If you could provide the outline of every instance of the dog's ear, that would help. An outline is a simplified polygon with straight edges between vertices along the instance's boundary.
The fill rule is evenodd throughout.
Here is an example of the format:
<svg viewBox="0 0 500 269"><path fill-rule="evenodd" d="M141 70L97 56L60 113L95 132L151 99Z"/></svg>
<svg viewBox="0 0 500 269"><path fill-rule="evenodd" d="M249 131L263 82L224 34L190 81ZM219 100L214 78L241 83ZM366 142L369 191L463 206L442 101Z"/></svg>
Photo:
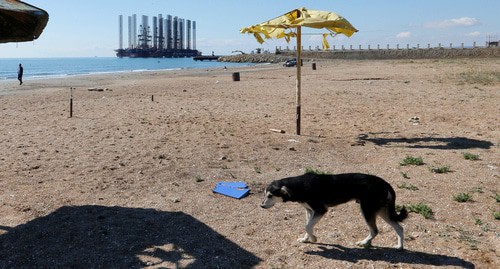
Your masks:
<svg viewBox="0 0 500 269"><path fill-rule="evenodd" d="M280 190L280 192L282 195L282 197L286 199L286 200L291 197L291 193L290 189L285 186L282 186Z"/></svg>

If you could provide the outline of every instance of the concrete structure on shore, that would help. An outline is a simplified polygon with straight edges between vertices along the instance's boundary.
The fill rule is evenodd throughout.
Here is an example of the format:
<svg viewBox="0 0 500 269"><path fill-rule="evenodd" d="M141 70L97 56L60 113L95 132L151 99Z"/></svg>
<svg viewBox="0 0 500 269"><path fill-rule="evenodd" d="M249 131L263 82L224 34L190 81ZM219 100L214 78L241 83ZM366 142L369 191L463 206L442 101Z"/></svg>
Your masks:
<svg viewBox="0 0 500 269"><path fill-rule="evenodd" d="M440 59L463 58L493 58L500 57L500 47L494 47L488 48L480 47L474 48L454 49L446 48L416 49L383 49L377 50L373 49L369 50L330 50L326 51L318 50L303 50L302 54L302 58L306 60L332 59L361 60L377 59L381 60L388 59ZM296 52L293 50L285 50L283 51L277 51L277 53L245 54L225 56L218 58L219 61L226 62L248 62L261 63L268 62L272 63L283 62L288 59L296 57Z"/></svg>

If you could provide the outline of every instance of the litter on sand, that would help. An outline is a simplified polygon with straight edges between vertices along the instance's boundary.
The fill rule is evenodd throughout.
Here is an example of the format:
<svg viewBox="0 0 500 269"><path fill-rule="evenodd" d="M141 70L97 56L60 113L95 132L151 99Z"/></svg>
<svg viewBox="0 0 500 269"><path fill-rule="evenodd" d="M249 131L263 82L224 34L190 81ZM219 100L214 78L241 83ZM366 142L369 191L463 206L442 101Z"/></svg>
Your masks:
<svg viewBox="0 0 500 269"><path fill-rule="evenodd" d="M280 133L284 134L285 133L287 132L285 130L277 129L270 129L271 132Z"/></svg>
<svg viewBox="0 0 500 269"><path fill-rule="evenodd" d="M233 198L240 199L247 195L248 194L250 190L245 182L218 182L213 190L213 192L228 196Z"/></svg>

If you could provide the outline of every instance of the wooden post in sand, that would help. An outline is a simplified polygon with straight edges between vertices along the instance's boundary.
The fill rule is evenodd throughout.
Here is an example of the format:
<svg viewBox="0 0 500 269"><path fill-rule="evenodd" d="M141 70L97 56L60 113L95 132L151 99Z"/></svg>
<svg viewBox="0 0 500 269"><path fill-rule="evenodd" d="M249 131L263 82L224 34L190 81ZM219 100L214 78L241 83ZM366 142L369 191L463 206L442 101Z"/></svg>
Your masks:
<svg viewBox="0 0 500 269"><path fill-rule="evenodd" d="M235 72L233 73L232 74L232 80L235 81L240 81L240 74L239 72Z"/></svg>
<svg viewBox="0 0 500 269"><path fill-rule="evenodd" d="M73 89L75 88L71 87L70 88L70 118L72 118L73 112Z"/></svg>
<svg viewBox="0 0 500 269"><path fill-rule="evenodd" d="M297 62L296 95L296 134L300 136L301 130L301 61L301 47L302 49L301 40L301 26L298 26L297 29Z"/></svg>

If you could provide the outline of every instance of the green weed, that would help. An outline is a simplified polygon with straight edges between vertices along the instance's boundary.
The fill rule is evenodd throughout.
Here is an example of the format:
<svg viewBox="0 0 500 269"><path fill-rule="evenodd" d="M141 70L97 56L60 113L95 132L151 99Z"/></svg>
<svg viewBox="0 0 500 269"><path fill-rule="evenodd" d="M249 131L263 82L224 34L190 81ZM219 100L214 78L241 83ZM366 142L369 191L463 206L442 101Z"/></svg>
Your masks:
<svg viewBox="0 0 500 269"><path fill-rule="evenodd" d="M403 178L407 179L411 178L408 176L408 173L402 172L401 171L401 176L402 174Z"/></svg>
<svg viewBox="0 0 500 269"><path fill-rule="evenodd" d="M407 156L407 157L400 162L401 167L402 166L413 165L419 166L424 164L423 159L420 157Z"/></svg>
<svg viewBox="0 0 500 269"><path fill-rule="evenodd" d="M479 155L466 152L464 153L463 154L464 159L469 160L479 160Z"/></svg>
<svg viewBox="0 0 500 269"><path fill-rule="evenodd" d="M403 183L402 184L398 184L397 186L398 188L407 189L413 191L415 191L419 189L419 188L411 184Z"/></svg>
<svg viewBox="0 0 500 269"><path fill-rule="evenodd" d="M426 219L432 219L434 214L434 213L431 208L427 205L423 203L420 203L416 204L411 204L407 206L408 211L420 214Z"/></svg>
<svg viewBox="0 0 500 269"><path fill-rule="evenodd" d="M255 172L259 174L263 173L262 172L261 168L257 166L255 166L254 169Z"/></svg>
<svg viewBox="0 0 500 269"><path fill-rule="evenodd" d="M468 231L459 230L459 238L458 236L459 241L461 241L469 245L469 247L473 250L477 250L479 241L478 240L474 238L473 233Z"/></svg>
<svg viewBox="0 0 500 269"><path fill-rule="evenodd" d="M453 195L453 199L456 201L461 203L468 202L472 201L472 196L470 194L466 193L460 193Z"/></svg>
<svg viewBox="0 0 500 269"><path fill-rule="evenodd" d="M318 170L320 169L315 169L310 167L306 167L305 170L306 173L310 173L318 175L330 175L331 173L324 171Z"/></svg>
<svg viewBox="0 0 500 269"><path fill-rule="evenodd" d="M480 187L475 187L473 188L472 188L471 192L478 193L484 193L483 189Z"/></svg>
<svg viewBox="0 0 500 269"><path fill-rule="evenodd" d="M500 220L500 212L494 212L493 215L495 219L496 220Z"/></svg>
<svg viewBox="0 0 500 269"><path fill-rule="evenodd" d="M434 173L440 174L445 173L447 173L451 171L449 167L450 166L442 166L438 167L429 167L429 170Z"/></svg>

